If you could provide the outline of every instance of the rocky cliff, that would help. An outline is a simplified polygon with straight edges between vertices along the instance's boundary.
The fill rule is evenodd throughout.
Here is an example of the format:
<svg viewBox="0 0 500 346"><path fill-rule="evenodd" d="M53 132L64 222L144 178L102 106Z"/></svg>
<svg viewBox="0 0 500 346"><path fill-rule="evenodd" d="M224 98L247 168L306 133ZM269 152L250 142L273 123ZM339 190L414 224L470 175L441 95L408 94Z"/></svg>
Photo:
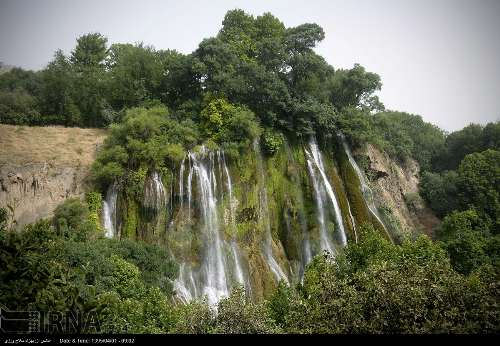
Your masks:
<svg viewBox="0 0 500 346"><path fill-rule="evenodd" d="M378 205L388 222L392 222L394 228L399 237L406 236L410 236L414 233L418 233L423 232L431 236L433 235L433 230L439 222L437 218L425 204L418 194L419 174L420 167L416 161L409 159L402 163L392 160L387 155L371 144L368 144L365 149L359 152L359 154L368 156L369 165L366 170L373 186Z"/></svg>
<svg viewBox="0 0 500 346"><path fill-rule="evenodd" d="M9 211L10 225L17 228L42 218L51 216L57 205L65 199L70 197L81 196L85 189L89 168L95 157L97 148L103 141L105 137L105 130L52 127L31 127L0 125L0 207L5 207Z"/></svg>

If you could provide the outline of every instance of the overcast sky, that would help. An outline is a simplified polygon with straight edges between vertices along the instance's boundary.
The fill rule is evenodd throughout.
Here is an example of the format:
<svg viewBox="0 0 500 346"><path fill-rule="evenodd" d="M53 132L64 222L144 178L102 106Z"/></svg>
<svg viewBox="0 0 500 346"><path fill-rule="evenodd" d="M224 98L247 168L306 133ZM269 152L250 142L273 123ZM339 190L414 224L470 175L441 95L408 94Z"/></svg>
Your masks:
<svg viewBox="0 0 500 346"><path fill-rule="evenodd" d="M318 0L299 1L283 0L212 0L208 1L168 0L107 1L103 0L0 0L0 62L36 70L44 67L52 57L55 50L59 48L68 53L73 49L77 37L87 32L99 32L108 37L109 42L143 42L159 49L175 49L184 53L191 53L203 38L214 36L220 28L225 12L238 7L254 15L270 12L284 22L287 27L313 21L323 27L327 37L315 50L336 68L350 68L356 62L381 75L383 86L379 95L387 108L417 114L448 131L459 129L471 122L484 123L500 119L500 0L352 0L348 1Z"/></svg>

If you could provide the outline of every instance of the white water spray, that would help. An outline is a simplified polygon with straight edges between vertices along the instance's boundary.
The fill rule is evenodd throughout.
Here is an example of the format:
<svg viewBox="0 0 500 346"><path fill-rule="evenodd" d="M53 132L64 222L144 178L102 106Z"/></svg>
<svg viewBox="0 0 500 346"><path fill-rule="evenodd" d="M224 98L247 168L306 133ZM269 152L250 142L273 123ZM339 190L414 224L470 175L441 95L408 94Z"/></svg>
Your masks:
<svg viewBox="0 0 500 346"><path fill-rule="evenodd" d="M118 192L118 187L116 183L112 183L109 187L107 191L105 199L103 202L103 214L105 234L106 237L111 238L116 235L116 208Z"/></svg>
<svg viewBox="0 0 500 346"><path fill-rule="evenodd" d="M318 221L320 225L320 245L322 250L325 250L333 254L334 252L334 248L331 241L326 224L325 211L329 200L332 205L337 226L338 227L341 245L346 245L347 241L341 213L339 205L332 187L325 173L322 157L314 138L309 143L309 150L305 149L306 158L307 158L308 169L312 180L315 193L316 203L318 214ZM320 177L318 177L316 171L319 172Z"/></svg>

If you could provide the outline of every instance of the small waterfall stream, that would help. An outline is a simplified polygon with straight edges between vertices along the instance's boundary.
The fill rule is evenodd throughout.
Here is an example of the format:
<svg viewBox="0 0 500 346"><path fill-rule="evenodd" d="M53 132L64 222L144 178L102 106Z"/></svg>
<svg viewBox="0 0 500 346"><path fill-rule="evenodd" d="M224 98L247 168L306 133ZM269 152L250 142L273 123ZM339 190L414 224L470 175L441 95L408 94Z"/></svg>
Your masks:
<svg viewBox="0 0 500 346"><path fill-rule="evenodd" d="M146 208L151 209L151 211L158 211L166 205L166 193L165 188L157 171L153 171L148 179L146 178L144 189L143 206Z"/></svg>
<svg viewBox="0 0 500 346"><path fill-rule="evenodd" d="M231 250L234 262L234 269L237 282L242 285L248 290L250 289L250 285L248 281L244 277L244 273L240 261L240 256L236 241L236 231L234 203L232 190L232 183L228 168L226 162L224 153L223 151L221 155L219 151L218 158L222 157L222 163L226 177L228 193L229 200L230 218L230 223L233 236L231 243ZM222 169L220 164L221 160L219 158L219 169Z"/></svg>
<svg viewBox="0 0 500 346"><path fill-rule="evenodd" d="M181 163L180 169L179 172L179 193L180 205L181 209L183 208L184 196L184 181L185 161L185 157L184 157Z"/></svg>
<svg viewBox="0 0 500 346"><path fill-rule="evenodd" d="M347 241L341 213L339 205L332 187L325 173L322 157L315 140L311 139L308 146L310 150L304 149L306 156L308 168L313 185L316 202L317 214L318 222L320 226L320 246L322 251L327 251L334 254L334 247L327 226L327 220L326 216L328 211L327 207L330 203L333 208L333 211L337 227L341 245L346 245Z"/></svg>
<svg viewBox="0 0 500 346"><path fill-rule="evenodd" d="M271 228L269 218L269 212L266 187L265 182L265 176L263 168L263 161L260 149L259 143L256 139L253 144L257 162L256 162L259 175L259 182L260 186L259 191L259 217L264 224L266 233L265 235L263 247L264 255L270 269L275 276L277 281L283 280L288 283L289 282L287 276L281 268L275 259L272 252L272 241Z"/></svg>
<svg viewBox="0 0 500 346"><path fill-rule="evenodd" d="M116 209L118 193L118 186L115 182L108 187L105 198L103 202L103 217L105 233L105 237L112 238L116 235Z"/></svg>
<svg viewBox="0 0 500 346"><path fill-rule="evenodd" d="M162 212L167 205L167 194L158 171L152 171L145 181L142 206L144 215L146 219L145 220L150 226L153 232L156 233L161 219Z"/></svg>
<svg viewBox="0 0 500 346"><path fill-rule="evenodd" d="M344 135L341 133L337 133L340 138L345 152L351 165L356 173L360 182L363 197L368 208L372 214L378 221L381 224L388 235L390 237L386 226L382 220L379 213L374 201L373 192L368 183L363 173L357 164L353 157Z"/></svg>

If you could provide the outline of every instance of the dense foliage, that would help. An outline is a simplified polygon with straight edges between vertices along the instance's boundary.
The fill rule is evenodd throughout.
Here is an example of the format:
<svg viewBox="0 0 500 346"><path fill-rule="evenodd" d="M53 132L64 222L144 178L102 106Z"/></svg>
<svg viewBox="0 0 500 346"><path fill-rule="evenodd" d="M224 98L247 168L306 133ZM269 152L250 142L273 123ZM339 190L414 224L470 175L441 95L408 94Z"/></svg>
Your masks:
<svg viewBox="0 0 500 346"><path fill-rule="evenodd" d="M48 221L42 221L26 227L21 233L7 232L3 227L0 234L1 291L0 304L13 309L35 309L44 313L54 311L81 316L92 313L97 323L89 325L78 319L74 328L66 324L59 332L174 333L385 333L499 332L500 328L498 304L499 288L498 263L475 263L469 274L462 274L454 270L445 251L425 237L395 245L387 241L371 228L364 229L366 235L360 243L348 245L333 261L327 256L319 256L308 266L303 283L291 288L282 282L268 300L253 302L241 288L236 288L229 297L218 302L217 312L204 301L194 301L188 304L176 304L169 284L174 276L176 268L161 249L155 246L133 241L97 238L93 240L73 240L71 236L59 235ZM43 328L50 328L53 321L45 318ZM469 213L465 218L474 219L474 213Z"/></svg>

